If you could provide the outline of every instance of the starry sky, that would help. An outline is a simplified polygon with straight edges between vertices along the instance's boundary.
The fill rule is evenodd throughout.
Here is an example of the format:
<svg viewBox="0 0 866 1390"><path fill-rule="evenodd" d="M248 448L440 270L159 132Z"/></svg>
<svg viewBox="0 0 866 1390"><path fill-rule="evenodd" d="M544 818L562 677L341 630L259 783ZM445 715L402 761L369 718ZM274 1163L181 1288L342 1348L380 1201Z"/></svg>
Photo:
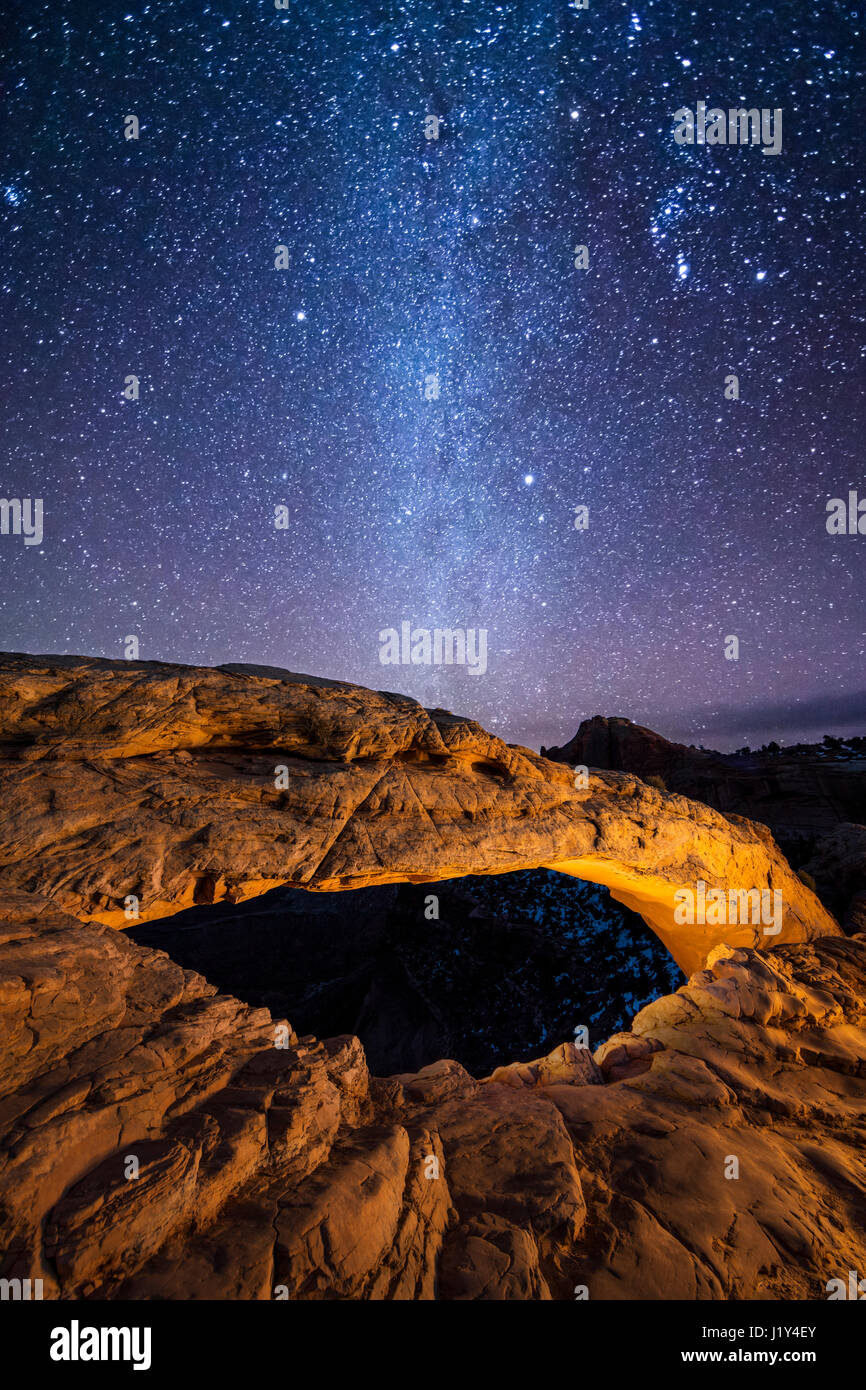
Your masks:
<svg viewBox="0 0 866 1390"><path fill-rule="evenodd" d="M586 11L558 0L330 0L136 4L13 4L3 92L0 313L4 496L44 498L44 543L0 535L0 647L122 657L126 635L139 636L141 658L197 663L256 662L395 690L475 718L506 739L536 747L566 741L584 716L622 714L672 737L723 748L866 729L866 538L826 534L826 501L866 487L864 460L864 20L852 3L688 4L678 0L590 0ZM783 108L783 150L676 145L673 112L697 104ZM488 670L379 664L379 630L400 625L487 628ZM140 377L140 401L123 399L128 374ZM740 661L724 660L724 639L739 636ZM723 398L728 374L739 374L740 400ZM128 113L140 119L140 139L123 138ZM427 115L440 117L439 140L424 138ZM425 378L438 372L439 399L425 399ZM589 269L574 268L576 245L589 247ZM275 529L275 506L288 507L289 527ZM274 269L276 246L288 248L288 269ZM579 505L589 507L588 530L573 526Z"/></svg>

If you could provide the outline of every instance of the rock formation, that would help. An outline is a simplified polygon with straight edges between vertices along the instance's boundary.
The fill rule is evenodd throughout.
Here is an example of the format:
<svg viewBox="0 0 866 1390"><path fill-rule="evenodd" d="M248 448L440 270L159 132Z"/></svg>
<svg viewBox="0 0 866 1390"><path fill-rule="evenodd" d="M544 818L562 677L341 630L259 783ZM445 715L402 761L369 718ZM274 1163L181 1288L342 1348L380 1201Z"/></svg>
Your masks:
<svg viewBox="0 0 866 1390"><path fill-rule="evenodd" d="M729 814L739 814L767 825L786 853L799 867L813 851L817 840L832 833L841 823L866 823L866 739L854 739L855 748L846 748L839 739L828 745L806 745L726 754L676 743L627 719L596 716L582 721L576 735L564 746L541 751L551 760L637 774L640 778L661 777L667 788Z"/></svg>
<svg viewBox="0 0 866 1390"><path fill-rule="evenodd" d="M653 1003L592 1055L569 1044L534 1062L504 1065L480 1082L446 1059L410 1076L371 1079L357 1038L299 1039L267 1014L220 995L200 977L104 925L80 923L33 895L3 901L0 980L4 1037L0 1115L0 1273L7 1278L42 1278L46 1298L572 1299L581 1287L596 1298L824 1298L827 1281L866 1266L866 1009L866 938L829 937L759 952L720 946L686 987Z"/></svg>
<svg viewBox="0 0 866 1390"><path fill-rule="evenodd" d="M325 891L398 881L420 882L545 865L601 884L653 926L686 974L700 967L713 946L806 940L840 931L813 893L798 879L764 828L648 786L631 774L596 772L579 788L568 768L491 736L476 723L441 710L427 711L410 698L261 668L195 668L166 664L12 655L0 660L0 762L5 782L0 832L0 893L38 890L75 917L123 927L127 898L137 899L139 920L158 918L191 904L250 898L280 884ZM675 894L699 882L726 891L768 889L782 893L782 928L768 937L764 923L678 925Z"/></svg>
<svg viewBox="0 0 866 1390"><path fill-rule="evenodd" d="M608 771L577 790L568 769L490 737L474 723L397 696L272 671L11 656L0 664L4 798L0 821L0 1275L44 1280L45 1295L73 1298L519 1299L626 1298L823 1298L826 1281L865 1267L866 936L846 937L784 860L766 830ZM483 1081L445 1058L413 1074L371 1078L358 1039L297 1037L287 1022L244 1004L119 930L131 894L149 919L197 902L240 901L278 883L323 890L547 865L604 883L639 909L690 970L688 985L651 1003L592 1055L570 1043L533 1062L509 1057ZM673 922L673 892L700 879L724 887L771 887L785 896L784 932L769 938L756 927L681 928Z"/></svg>

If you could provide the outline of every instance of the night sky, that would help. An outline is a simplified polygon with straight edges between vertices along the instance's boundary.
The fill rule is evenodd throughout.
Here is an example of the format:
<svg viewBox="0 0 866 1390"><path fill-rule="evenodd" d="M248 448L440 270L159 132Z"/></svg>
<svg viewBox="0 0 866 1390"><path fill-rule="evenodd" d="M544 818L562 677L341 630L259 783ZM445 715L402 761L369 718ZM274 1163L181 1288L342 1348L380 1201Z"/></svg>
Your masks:
<svg viewBox="0 0 866 1390"><path fill-rule="evenodd" d="M0 189L3 496L44 498L43 545L0 535L0 647L122 657L124 636L138 635L141 658L205 664L250 661L396 690L476 718L511 742L561 743L592 713L625 715L673 737L720 747L866 730L866 537L827 535L826 501L866 487L864 459L864 24L853 4L741 4L592 0L583 12L559 0L289 3L78 4L16 4L5 69ZM490 664L482 677L458 667L380 666L378 632L407 620L415 626L487 628ZM783 152L675 144L674 111L697 104L783 109ZM141 377L140 401L123 399L128 374ZM740 661L724 660L726 635L740 637ZM739 374L740 401L723 398L728 374ZM425 376L438 372L440 399L425 400ZM140 118L140 140L123 138L128 113ZM574 269L575 245L589 246L589 269ZM426 115L440 117L439 140L425 139ZM274 529L276 505L289 507L289 529ZM589 529L574 529L578 505L589 506ZM289 269L274 269L276 246L288 247Z"/></svg>

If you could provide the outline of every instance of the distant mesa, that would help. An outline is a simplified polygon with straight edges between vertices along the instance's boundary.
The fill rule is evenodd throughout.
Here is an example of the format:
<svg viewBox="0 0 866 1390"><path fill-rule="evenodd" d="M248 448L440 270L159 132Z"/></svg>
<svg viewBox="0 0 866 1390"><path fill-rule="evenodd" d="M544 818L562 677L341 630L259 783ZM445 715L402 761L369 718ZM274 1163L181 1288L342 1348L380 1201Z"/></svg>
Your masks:
<svg viewBox="0 0 866 1390"><path fill-rule="evenodd" d="M670 773L673 769L712 759L712 755L668 740L651 730L636 724L627 718L595 716L582 721L575 736L564 746L541 750L543 756L554 760L606 770L630 771L642 775Z"/></svg>

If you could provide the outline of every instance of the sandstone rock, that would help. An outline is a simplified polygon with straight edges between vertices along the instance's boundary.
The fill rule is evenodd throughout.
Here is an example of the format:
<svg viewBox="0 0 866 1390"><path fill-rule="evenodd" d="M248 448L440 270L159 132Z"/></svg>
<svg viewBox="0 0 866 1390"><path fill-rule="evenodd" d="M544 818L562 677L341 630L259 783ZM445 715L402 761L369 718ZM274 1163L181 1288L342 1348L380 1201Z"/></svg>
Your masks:
<svg viewBox="0 0 866 1390"><path fill-rule="evenodd" d="M0 723L7 787L0 822L0 1276L42 1279L49 1298L570 1300L585 1285L592 1298L823 1298L826 1280L866 1266L866 935L845 937L788 867L766 831L609 772L577 792L566 769L501 743L470 722L392 695L277 673L17 656L2 663ZM135 892L148 916L198 900L248 896L277 881L320 889L545 864L614 884L695 964L686 986L640 1010L631 1028L589 1054L567 1042L544 1058L504 1063L481 1081L447 1058L414 1074L372 1079L357 1038L298 1036L285 1021L216 991L204 978L118 932L124 897ZM732 928L676 935L670 909L674 889L700 875L710 883L782 887L787 900L783 938ZM275 792L273 766L290 767L290 788Z"/></svg>
<svg viewBox="0 0 866 1390"><path fill-rule="evenodd" d="M296 1191L279 1200L276 1220L275 1279L292 1298L325 1299L431 1299L435 1293L435 1272L446 1228L452 1216L447 1180L426 1178L423 1171L429 1158L442 1162L441 1141L423 1129L410 1133L399 1124L359 1129L332 1153L330 1163Z"/></svg>
<svg viewBox="0 0 866 1390"><path fill-rule="evenodd" d="M79 983L70 1008L42 1044L19 1054L20 1074L7 1070L0 1119L0 1274L43 1278L47 1296L106 1298L570 1299L581 1284L595 1297L821 1297L825 1280L866 1263L866 936L784 945L765 953L720 946L683 989L641 1011L633 1029L597 1049L596 1062L568 1043L545 1059L504 1067L480 1084L445 1059L416 1075L371 1082L358 1041L347 1037L276 1047L274 1022L189 975L167 987L172 962L99 924L74 924L37 903L25 922L20 901L10 906L0 957L5 1031L21 1038L33 992L9 987L16 980L42 980L57 966L61 941ZM103 1001L83 1042L80 1000ZM737 1182L725 1177L732 1156L740 1164ZM139 1177L126 1177L130 1154L139 1161Z"/></svg>
<svg viewBox="0 0 866 1390"><path fill-rule="evenodd" d="M279 673L77 658L7 656L0 660L0 749L5 791L0 833L0 892L40 892L75 917L123 927L130 898L144 921L196 903L246 899L279 884L329 891L401 880L414 882L545 865L607 885L615 897L646 918L687 973L697 968L716 943L767 945L761 924L680 927L674 922L675 893L680 886L780 890L784 922L773 942L810 939L840 930L811 891L798 879L764 828L647 786L632 775L598 772L580 789L567 768L489 735L473 721L423 707L405 697ZM287 769L288 787L276 789L277 768Z"/></svg>
<svg viewBox="0 0 866 1390"><path fill-rule="evenodd" d="M546 1086L557 1083L568 1084L594 1084L602 1080L598 1069L588 1049L577 1047L573 1042L566 1042L558 1047L546 1057L530 1063L513 1063L497 1068L487 1080L493 1083L504 1084L520 1088Z"/></svg>

